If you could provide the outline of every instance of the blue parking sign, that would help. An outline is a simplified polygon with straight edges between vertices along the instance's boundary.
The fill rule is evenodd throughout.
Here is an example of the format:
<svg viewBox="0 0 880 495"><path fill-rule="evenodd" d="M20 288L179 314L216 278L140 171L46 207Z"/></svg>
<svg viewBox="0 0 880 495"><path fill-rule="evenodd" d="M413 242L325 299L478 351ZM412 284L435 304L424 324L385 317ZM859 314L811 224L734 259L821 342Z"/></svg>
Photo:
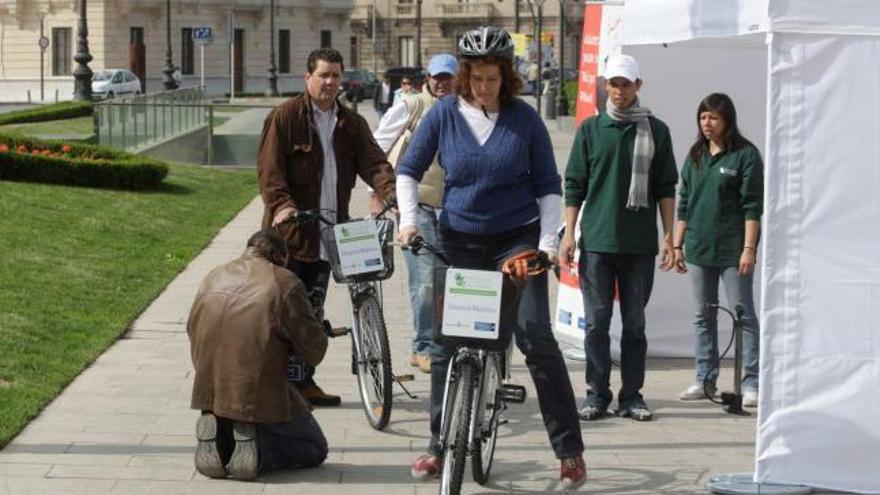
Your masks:
<svg viewBox="0 0 880 495"><path fill-rule="evenodd" d="M207 44L211 42L213 38L213 33L211 27L194 27L192 31L192 37L194 41L201 43Z"/></svg>

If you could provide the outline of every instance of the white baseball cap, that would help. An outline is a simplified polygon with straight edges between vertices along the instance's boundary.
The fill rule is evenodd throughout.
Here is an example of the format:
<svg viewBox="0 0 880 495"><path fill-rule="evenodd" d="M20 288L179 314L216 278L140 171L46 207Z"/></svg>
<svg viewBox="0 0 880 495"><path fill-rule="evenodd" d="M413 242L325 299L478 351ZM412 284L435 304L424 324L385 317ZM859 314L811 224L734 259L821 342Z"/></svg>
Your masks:
<svg viewBox="0 0 880 495"><path fill-rule="evenodd" d="M637 61L632 56L622 54L611 56L607 59L603 76L608 80L617 77L622 77L632 82L636 81L640 78L639 71L639 67Z"/></svg>

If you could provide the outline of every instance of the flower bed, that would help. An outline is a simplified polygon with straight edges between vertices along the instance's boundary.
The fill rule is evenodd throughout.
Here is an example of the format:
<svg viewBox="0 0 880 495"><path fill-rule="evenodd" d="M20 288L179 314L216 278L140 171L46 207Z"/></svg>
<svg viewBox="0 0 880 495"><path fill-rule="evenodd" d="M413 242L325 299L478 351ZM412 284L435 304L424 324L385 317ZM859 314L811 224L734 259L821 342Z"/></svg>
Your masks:
<svg viewBox="0 0 880 495"><path fill-rule="evenodd" d="M168 173L168 165L158 160L98 146L50 140L41 140L14 134L0 133L0 180L52 183L80 186L142 190L157 187Z"/></svg>

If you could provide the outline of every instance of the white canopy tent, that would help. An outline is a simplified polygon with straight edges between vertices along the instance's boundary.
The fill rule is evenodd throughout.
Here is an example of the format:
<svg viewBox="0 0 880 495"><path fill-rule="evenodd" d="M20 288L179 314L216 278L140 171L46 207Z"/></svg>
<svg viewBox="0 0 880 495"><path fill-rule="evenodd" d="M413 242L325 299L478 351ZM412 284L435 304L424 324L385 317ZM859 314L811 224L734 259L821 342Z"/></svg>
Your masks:
<svg viewBox="0 0 880 495"><path fill-rule="evenodd" d="M755 481L791 484L867 493L880 493L880 399L877 394L880 377L880 177L880 0L821 1L817 0L627 0L624 6L604 8L621 20L615 39L623 51L639 58L645 85L641 100L671 126L679 160L696 134L696 108L700 99L713 90L729 93L737 105L742 130L763 150L766 168L765 205L762 242L761 309L761 372Z"/></svg>

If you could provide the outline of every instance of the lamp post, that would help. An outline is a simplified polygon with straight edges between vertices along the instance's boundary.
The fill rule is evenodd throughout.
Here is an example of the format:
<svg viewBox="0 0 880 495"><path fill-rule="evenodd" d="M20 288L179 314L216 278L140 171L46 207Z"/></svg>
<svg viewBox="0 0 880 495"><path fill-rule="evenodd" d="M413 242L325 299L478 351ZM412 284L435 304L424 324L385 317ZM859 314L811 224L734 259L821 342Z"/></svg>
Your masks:
<svg viewBox="0 0 880 495"><path fill-rule="evenodd" d="M415 63L416 68L422 68L421 51L421 30L422 24L421 20L422 10L422 0L416 0L416 22Z"/></svg>
<svg viewBox="0 0 880 495"><path fill-rule="evenodd" d="M558 35L559 51L558 80L557 109L556 113L557 117L568 115L568 104L565 89L565 75L564 71L565 63L564 53L565 43L565 7L564 0L559 0L559 24Z"/></svg>
<svg viewBox="0 0 880 495"><path fill-rule="evenodd" d="M519 34L520 30L520 11L519 13L520 7L520 0L515 0L514 4L515 8L514 17L514 32Z"/></svg>
<svg viewBox="0 0 880 495"><path fill-rule="evenodd" d="M536 108L539 116L541 115L542 101L541 94L543 86L543 67L542 46L542 42L541 38L542 34L543 12L543 8L544 0L535 0L537 7L536 35L537 39L537 61L539 69L538 83L538 93L536 96Z"/></svg>
<svg viewBox="0 0 880 495"><path fill-rule="evenodd" d="M275 13L275 0L270 0L270 35L269 43L270 51L269 58L270 58L267 78L268 80L268 88L266 94L267 96L272 97L278 96L276 67L275 62L275 21L274 17Z"/></svg>
<svg viewBox="0 0 880 495"><path fill-rule="evenodd" d="M175 69L172 60L171 33L171 5L170 0L166 0L166 46L165 65L162 71L165 75L163 79L163 84L165 89L170 91L171 90L177 89L178 85L173 76Z"/></svg>
<svg viewBox="0 0 880 495"><path fill-rule="evenodd" d="M372 48L373 60L373 73L376 74L378 67L378 53L376 41L376 33L377 23L376 19L377 13L377 0L372 0L371 27Z"/></svg>
<svg viewBox="0 0 880 495"><path fill-rule="evenodd" d="M87 4L87 0L79 0L79 15L77 35L78 45L74 59L77 63L77 67L74 71L75 86L74 87L74 99L80 101L92 101L92 88L91 86L93 73L87 64L94 59L89 53L88 44L88 32L86 16Z"/></svg>

